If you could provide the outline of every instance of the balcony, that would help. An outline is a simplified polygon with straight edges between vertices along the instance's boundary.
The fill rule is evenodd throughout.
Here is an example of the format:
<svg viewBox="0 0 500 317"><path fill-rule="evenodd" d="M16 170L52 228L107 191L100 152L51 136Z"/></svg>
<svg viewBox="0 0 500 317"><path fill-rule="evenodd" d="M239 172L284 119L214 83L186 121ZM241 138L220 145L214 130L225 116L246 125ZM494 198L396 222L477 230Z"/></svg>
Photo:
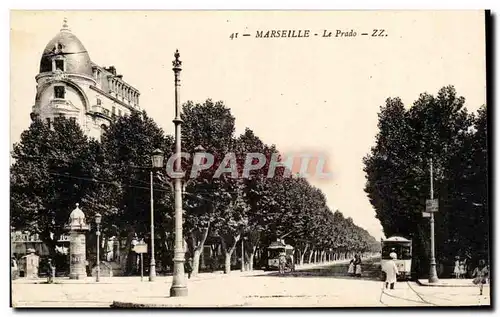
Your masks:
<svg viewBox="0 0 500 317"><path fill-rule="evenodd" d="M109 110L99 105L93 105L92 108L92 114L98 116L102 117L108 120L111 120L112 118L111 114Z"/></svg>
<svg viewBox="0 0 500 317"><path fill-rule="evenodd" d="M78 113L80 110L75 106L71 103L71 101L61 98L55 98L50 101L50 106L54 114L58 115L58 114L62 115L66 115L74 113Z"/></svg>

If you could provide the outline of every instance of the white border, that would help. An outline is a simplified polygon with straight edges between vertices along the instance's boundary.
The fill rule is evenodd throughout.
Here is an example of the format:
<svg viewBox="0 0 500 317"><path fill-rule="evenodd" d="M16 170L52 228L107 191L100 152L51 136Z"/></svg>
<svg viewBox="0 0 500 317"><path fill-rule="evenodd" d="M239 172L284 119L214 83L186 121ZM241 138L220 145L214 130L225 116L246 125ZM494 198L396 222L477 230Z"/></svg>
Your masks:
<svg viewBox="0 0 500 317"><path fill-rule="evenodd" d="M498 1L451 1L447 2L432 0L408 1L360 1L346 0L333 3L319 0L309 0L267 1L263 0L243 1L237 3L226 1L172 1L159 5L159 1L142 0L133 2L124 0L118 2L88 0L80 2L74 1L9 1L2 1L2 20L4 24L2 33L5 45L2 51L3 70L2 83L0 87L4 101L1 108L0 125L5 131L0 139L2 148L6 151L10 148L9 95L10 87L9 83L10 73L9 57L10 53L10 14L9 10L40 10L44 9L49 10L90 10L133 10L143 9L174 10L179 9L188 10L219 9L230 10L261 9L300 10L344 10L349 9L360 10L393 9L391 10L414 9L492 9L493 13L500 11L494 9L498 7ZM3 214L5 218L3 230L8 230L9 218L9 152L4 155L0 156L2 169L3 190L0 191L4 205ZM1 261L3 274L0 275L3 281L2 286L3 303L9 300L9 291L10 283L9 279L7 261ZM121 311L120 314L137 316L146 312L133 311L129 312ZM5 253L9 246L9 240L6 232L3 241ZM88 314L93 311L79 311L75 310L70 313ZM168 311L169 315L180 315L183 311ZM495 146L499 147L498 140L500 139L495 132ZM339 311L329 312L324 313L340 315L345 314ZM500 197L498 188L494 193L490 193L495 197ZM373 310L354 314L374 314ZM7 308L7 314L14 314L12 309ZM258 311L259 314L271 314L271 312ZM495 42L498 42L498 33L495 31ZM499 91L497 82L497 86L488 88ZM44 312L44 314L53 314L52 310ZM409 311L404 313L410 315L417 313ZM200 311L196 313L205 314L210 312ZM498 264L493 270L498 273ZM381 311L379 313L386 314L390 311ZM496 117L490 123L498 122ZM446 314L453 314L453 312L440 312ZM493 180L497 179L496 175L492 175ZM497 254L498 246L493 253ZM282 313L290 314L290 310ZM298 311L299 315L306 312ZM491 108L497 105L487 105ZM237 310L229 313L236 314ZM8 306L3 304L4 310ZM272 310L272 314L279 313ZM496 69L490 70L496 73ZM496 213L492 209L491 214Z"/></svg>

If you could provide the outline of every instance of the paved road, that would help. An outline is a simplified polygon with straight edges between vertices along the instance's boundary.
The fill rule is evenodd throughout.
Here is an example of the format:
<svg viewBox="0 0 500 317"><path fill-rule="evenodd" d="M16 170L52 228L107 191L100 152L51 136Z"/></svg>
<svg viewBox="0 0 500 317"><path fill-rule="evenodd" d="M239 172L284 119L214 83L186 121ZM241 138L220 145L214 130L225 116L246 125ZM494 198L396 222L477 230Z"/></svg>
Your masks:
<svg viewBox="0 0 500 317"><path fill-rule="evenodd" d="M217 273L203 274L196 278L189 280L189 296L185 298L168 298L171 277L160 277L154 282L140 282L140 277L123 277L105 278L98 284L90 279L86 282L77 282L63 281L59 284L35 284L20 280L13 283L12 294L14 306L19 307L109 307L114 301L142 303L150 305L187 306L298 307L371 307L398 306L437 306L490 305L489 287L485 288L485 296L479 296L479 290L475 287L423 287L411 282L401 282L396 285L396 289L387 291L382 289L383 284L378 280L377 262L368 260L363 266L363 275L360 279L345 276L347 263L338 263L314 267L308 266L298 271L281 276L276 272L233 272L229 275Z"/></svg>

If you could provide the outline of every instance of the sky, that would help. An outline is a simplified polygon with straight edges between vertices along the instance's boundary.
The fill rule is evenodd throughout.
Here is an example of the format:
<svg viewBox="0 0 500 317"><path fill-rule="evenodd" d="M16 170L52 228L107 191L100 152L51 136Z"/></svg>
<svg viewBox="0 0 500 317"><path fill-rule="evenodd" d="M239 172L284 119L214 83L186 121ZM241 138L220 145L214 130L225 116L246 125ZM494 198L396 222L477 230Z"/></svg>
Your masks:
<svg viewBox="0 0 500 317"><path fill-rule="evenodd" d="M83 42L93 62L103 66L114 65L123 79L141 92L140 105L169 134L173 134L174 98L172 63L174 51L179 48L182 64L180 101L202 102L207 99L224 102L236 119L236 135L249 126L266 144L275 144L280 151L324 153L333 178L326 180L310 180L323 191L332 210L338 209L378 239L385 235L363 190L365 183L362 160L374 144L377 131L377 114L387 97L400 97L408 108L424 92L435 94L444 85L454 85L460 95L466 97L466 107L473 112L486 102L484 12L478 11L168 11L12 11L11 15L10 52L10 144L17 142L22 131L28 128L36 90L35 77L38 73L40 58L45 46L59 31L66 16L71 31ZM256 31L283 30L309 31L310 38L256 38ZM334 37L338 30L349 33L352 29L356 37ZM375 29L384 30L381 36L371 37ZM323 37L324 31L333 33L333 37Z"/></svg>

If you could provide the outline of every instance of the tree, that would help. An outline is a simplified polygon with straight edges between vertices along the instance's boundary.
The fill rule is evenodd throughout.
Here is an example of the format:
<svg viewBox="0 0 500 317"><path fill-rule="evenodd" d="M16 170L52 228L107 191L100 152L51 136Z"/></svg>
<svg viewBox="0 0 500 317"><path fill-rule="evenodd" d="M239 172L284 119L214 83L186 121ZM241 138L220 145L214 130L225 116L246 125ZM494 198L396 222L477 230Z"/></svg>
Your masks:
<svg viewBox="0 0 500 317"><path fill-rule="evenodd" d="M70 213L75 207L76 202L81 204L89 222L95 210L102 210L103 205L95 203L91 198L92 193L96 192L100 186L98 179L100 155L98 143L94 140L88 140L76 122L61 117L53 119L52 126L36 118L27 130L22 133L20 142L14 145L13 154L15 161L11 168L11 225L18 229L27 230L33 234L39 234L40 238L48 247L50 253L55 254L55 248L60 237L65 231L64 225L68 222Z"/></svg>
<svg viewBox="0 0 500 317"><path fill-rule="evenodd" d="M151 153L158 148L162 150L167 158L171 156L173 145L172 137L165 137L163 132L151 118L147 116L146 112L135 112L128 116L120 117L110 126L104 134L101 141L105 159L105 166L109 169L107 174L108 182L115 183L121 188L120 195L115 196L113 204L117 212L113 213L106 222L114 225L113 235L127 238L126 247L131 255L131 242L135 236L149 238L150 228L150 183ZM155 230L161 237L159 246L160 250L167 242L168 236L167 232L171 232L173 209L171 189L163 183L165 171L156 171L154 179L154 216ZM131 272L133 266L132 257L128 257L127 273Z"/></svg>
<svg viewBox="0 0 500 317"><path fill-rule="evenodd" d="M427 221L420 215L425 209L425 201L430 195L430 158L433 162L434 186L434 197L439 199L439 212L435 215L436 231L436 251L440 261L449 261L463 246L468 245L467 238L469 232L468 221L472 218L470 203L465 203L462 195L472 188L467 176L471 166L471 137L470 130L474 117L468 113L465 107L465 98L457 96L454 87L443 87L435 97L429 94L422 94L410 109L406 110L399 98L387 100L379 115L379 132L376 139L376 144L364 160L367 183L365 189L387 236L398 234L412 238L414 242L414 256L427 263L426 257L429 253L429 231Z"/></svg>
<svg viewBox="0 0 500 317"><path fill-rule="evenodd" d="M207 154L214 158L214 163L209 169L203 170L194 178L190 178L193 161L192 159L184 165L184 170L188 171L186 175L186 210L184 231L190 241L189 245L193 256L193 276L196 276L199 270L199 262L201 253L210 230L216 220L226 218L220 216L220 213L225 213L231 201L231 196L227 191L233 191L226 186L226 178L214 179L213 177L217 169L224 158L226 153L230 152L233 141L235 119L228 108L221 102L213 102L209 99L200 105L189 101L183 106L183 111L181 115L183 122L182 148L186 151L194 154L197 147L201 145Z"/></svg>

